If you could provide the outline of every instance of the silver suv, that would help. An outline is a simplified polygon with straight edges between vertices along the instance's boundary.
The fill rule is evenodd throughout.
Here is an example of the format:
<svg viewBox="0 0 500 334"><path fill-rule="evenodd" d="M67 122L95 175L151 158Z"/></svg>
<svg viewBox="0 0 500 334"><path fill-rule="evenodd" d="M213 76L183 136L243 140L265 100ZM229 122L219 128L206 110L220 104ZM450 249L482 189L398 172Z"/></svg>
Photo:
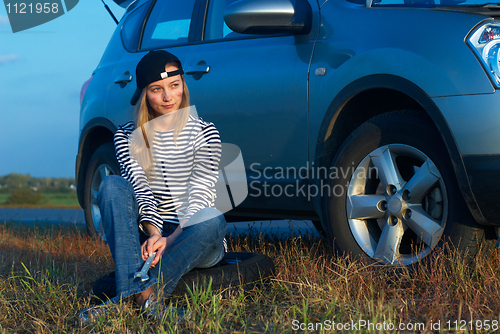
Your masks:
<svg viewBox="0 0 500 334"><path fill-rule="evenodd" d="M82 89L79 147L76 168L79 201L85 209L88 231L93 235L100 232L100 215L95 200L98 185L105 175L119 173L112 142L117 126L132 119L133 109L129 102L135 90L135 66L147 51L164 48L181 59L192 100L200 116L216 125L223 141L239 145L244 160L248 182L248 198L225 216L230 221L291 218L312 220L329 238L340 252L367 256L374 261L392 264L410 264L418 261L448 239L460 248L474 252L484 238L493 237L500 222L500 206L495 194L500 193L500 63L500 23L494 19L500 12L500 5L471 0L351 0L183 0L139 0L132 3L121 20L97 68Z"/></svg>

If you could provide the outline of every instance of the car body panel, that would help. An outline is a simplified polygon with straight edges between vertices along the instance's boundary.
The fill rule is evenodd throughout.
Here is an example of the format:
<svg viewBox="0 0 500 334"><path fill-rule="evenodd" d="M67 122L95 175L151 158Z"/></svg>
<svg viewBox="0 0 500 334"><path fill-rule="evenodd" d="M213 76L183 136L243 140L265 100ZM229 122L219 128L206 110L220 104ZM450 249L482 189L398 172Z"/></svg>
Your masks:
<svg viewBox="0 0 500 334"><path fill-rule="evenodd" d="M484 132L479 136L466 126L468 119L479 128L500 111L493 98L485 99L478 110L486 111L479 117L475 117L474 104L486 96L495 96L495 90L488 77L465 42L465 38L474 27L490 18L479 15L455 11L422 9L368 8L342 1L330 0L321 8L322 20L320 37L316 45L311 68L311 73L320 68L326 68L326 74L321 76L312 74L310 78L309 113L309 141L310 165L323 166L325 157L331 161L334 153L325 149L324 142L328 140L329 133L344 125L336 121L342 112L344 105L356 94L381 87L400 91L420 103L438 127L449 150L463 195L476 219L483 224L488 223L476 201L461 156L474 151L499 155L499 135L493 131ZM403 28L408 22L417 21L426 20L420 30ZM439 40L444 38L454 43L452 55ZM363 36L363 43L345 36ZM373 86L371 76L383 77ZM398 86L397 82L406 82L415 86L410 89L403 84ZM500 215L495 219L490 215L488 221L500 222ZM398 48L390 47L395 39L399 41ZM359 86L350 92L346 87L354 86L357 81ZM456 142L456 130L460 131L461 138ZM433 36L436 40L432 41L426 40L424 36ZM441 29L448 21L451 29ZM318 212L320 204L318 199L314 206ZM356 19L345 21L342 17L351 17ZM372 31L367 26L377 26ZM339 104L331 103L338 98ZM401 25L401 30L392 28ZM455 104L445 107L444 103ZM461 104L460 100L469 102Z"/></svg>
<svg viewBox="0 0 500 334"><path fill-rule="evenodd" d="M480 204L481 214L484 219L483 223L490 225L498 225L500 222L499 216L500 204L498 200L498 195L500 188L500 179L498 176L498 172L500 169L500 155L470 155L463 157L464 163L467 169L468 175L471 181L471 187L475 197L476 202Z"/></svg>
<svg viewBox="0 0 500 334"><path fill-rule="evenodd" d="M314 166L327 166L348 134L365 121L379 113L397 110L398 103L389 100L361 111L347 104L369 90L373 96L389 92L402 100L401 104L428 113L439 131L446 145L464 198L477 221L484 224L500 223L500 216L491 210L485 210L485 205L491 205L491 199L476 195L486 187L486 179L482 179L479 186L472 185L482 170L493 170L497 160L488 160L483 168L483 158L472 160L469 156L498 156L500 136L494 128L499 121L498 94L477 58L465 43L466 36L477 26L492 17L455 10L412 8L370 8L340 0L331 0L320 3L310 0L313 11L313 25L309 35L251 37L232 40L202 41L203 27L200 21L192 25L187 44L164 48L179 57L185 69L200 65L210 66L208 73L185 75L192 102L202 118L214 123L220 132L222 141L239 145L248 171L249 196L237 209L247 214L262 212L263 217L296 217L303 211L305 216L321 215L319 200L295 191L295 196L279 195L264 196L263 184L267 184L269 193L273 185L293 185L295 189L315 183L308 175L278 176L278 169L312 170ZM107 129L91 121L102 116L116 127L132 119L133 109L129 100L135 90L135 66L147 51L125 50L120 33L129 10L113 35L83 99L80 122L81 140L88 140L92 126ZM86 169L83 148L94 148L100 141L94 138L92 145L80 144L77 172ZM197 0L193 18L201 20L205 14L208 2ZM115 83L115 79L125 76L133 77L129 83ZM496 184L491 184L490 190L500 191ZM140 6L148 1L141 1L134 9ZM468 175L468 167L475 176Z"/></svg>
<svg viewBox="0 0 500 334"><path fill-rule="evenodd" d="M187 82L192 98L192 104L196 105L200 116L214 123L219 130L223 142L236 143L240 147L247 169L258 171L248 175L256 187L261 188L266 183L272 184L276 182L288 183L296 180L276 179L271 172L260 178L258 177L265 168L275 168L282 167L299 168L306 165L307 159L307 81L309 62L313 45L309 38L285 36L204 44L196 46L197 50L195 55L191 54L186 66L191 66L201 63L210 66L210 71L196 80L193 76L188 76ZM279 209L290 205L283 201L264 201L252 204L257 190L251 192L241 207L256 205Z"/></svg>
<svg viewBox="0 0 500 334"><path fill-rule="evenodd" d="M312 73L317 68L323 67L327 69L327 74L321 77L311 76L310 105L320 113L326 109L337 94L350 83L362 77L377 74L386 74L398 76L413 82L431 97L455 95L493 93L494 89L479 63L464 41L470 30L485 19L484 16L452 11L421 9L365 8L339 0L330 0L321 8L322 18L320 37L316 46L312 64ZM452 54L447 50L443 43L426 39L430 35L447 39L454 42L453 50L461 50ZM426 22L420 28L428 30L425 34L419 29L404 29L404 26L415 22ZM453 23L449 28L439 31L438 27L446 26L446 21ZM312 121L311 134L315 133L318 122ZM363 35L363 44L354 38ZM398 40L398 48L393 48L394 40ZM394 26L401 26L401 29L394 29ZM342 20L349 16L352 20ZM367 29L373 25L377 29Z"/></svg>
<svg viewBox="0 0 500 334"><path fill-rule="evenodd" d="M500 91L493 94L488 94L461 96L441 97L433 99L436 104L443 114L447 121L449 126L455 137L461 155L499 155L500 153L500 115Z"/></svg>

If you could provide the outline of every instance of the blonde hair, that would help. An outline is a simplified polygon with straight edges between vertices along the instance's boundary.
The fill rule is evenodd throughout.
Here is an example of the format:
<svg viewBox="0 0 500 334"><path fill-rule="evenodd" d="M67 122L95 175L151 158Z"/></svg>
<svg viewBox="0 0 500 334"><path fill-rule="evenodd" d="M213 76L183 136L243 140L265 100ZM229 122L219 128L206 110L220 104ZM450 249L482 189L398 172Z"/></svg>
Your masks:
<svg viewBox="0 0 500 334"><path fill-rule="evenodd" d="M155 112L152 108L147 100L146 87L142 91L137 104L134 109L134 117L136 129L135 134L139 134L138 138L134 138L130 146L130 152L135 158L146 174L148 180L155 178L154 160L152 153L152 147L150 147L151 140L148 139L154 139L154 126L148 126L150 121L154 120L156 116ZM173 133L174 143L177 147L176 141L178 136L187 124L190 113L190 109L189 92L185 80L184 75L181 75L183 89L182 100L178 110L173 113L172 117ZM165 67L171 65L180 68L180 63L172 62L165 65Z"/></svg>

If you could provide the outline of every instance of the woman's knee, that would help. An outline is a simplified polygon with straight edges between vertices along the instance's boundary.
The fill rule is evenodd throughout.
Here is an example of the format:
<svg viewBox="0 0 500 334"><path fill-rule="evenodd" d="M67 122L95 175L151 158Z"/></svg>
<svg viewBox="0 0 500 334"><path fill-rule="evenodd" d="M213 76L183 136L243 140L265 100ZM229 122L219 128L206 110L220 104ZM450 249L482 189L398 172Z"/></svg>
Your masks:
<svg viewBox="0 0 500 334"><path fill-rule="evenodd" d="M118 193L128 193L133 192L133 188L131 184L126 180L122 177L118 175L109 175L103 179L98 189L98 198L106 198L110 196L114 196Z"/></svg>
<svg viewBox="0 0 500 334"><path fill-rule="evenodd" d="M183 230L190 229L197 230L201 238L207 237L209 239L218 238L223 239L227 232L227 224L223 214L218 210L214 208L206 208L201 210L194 214L188 222L183 228Z"/></svg>
<svg viewBox="0 0 500 334"><path fill-rule="evenodd" d="M215 208L211 207L207 207L202 209L195 213L183 227L184 228L202 223L206 225L210 225L211 228L222 229L227 229L227 224L223 214Z"/></svg>
<svg viewBox="0 0 500 334"><path fill-rule="evenodd" d="M227 223L225 219L224 215L217 210L220 214L216 216L214 216L210 219L206 221L209 227L210 228L216 231L219 231L219 235L223 238L226 235L227 231ZM212 209L214 208L209 208Z"/></svg>

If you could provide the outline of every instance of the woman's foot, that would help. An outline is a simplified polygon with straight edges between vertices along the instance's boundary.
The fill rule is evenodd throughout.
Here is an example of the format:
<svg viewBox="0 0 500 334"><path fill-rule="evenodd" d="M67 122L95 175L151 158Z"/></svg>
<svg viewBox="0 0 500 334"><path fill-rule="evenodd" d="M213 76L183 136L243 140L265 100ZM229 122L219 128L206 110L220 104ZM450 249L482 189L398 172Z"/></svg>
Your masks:
<svg viewBox="0 0 500 334"><path fill-rule="evenodd" d="M148 317L158 320L168 316L170 314L173 319L181 319L189 317L190 313L181 308L170 307L172 306L167 307L162 303L157 300L155 294L151 293L147 300L145 302L144 306L142 307Z"/></svg>
<svg viewBox="0 0 500 334"><path fill-rule="evenodd" d="M139 305L141 307L145 307L145 304L152 294L154 295L154 292L153 287L151 287L147 289L138 294L134 295L134 300L138 306Z"/></svg>
<svg viewBox="0 0 500 334"><path fill-rule="evenodd" d="M114 303L108 302L103 304L87 308L81 311L79 315L80 324L84 325L97 320L100 318L104 319L111 313L119 313L118 306Z"/></svg>

